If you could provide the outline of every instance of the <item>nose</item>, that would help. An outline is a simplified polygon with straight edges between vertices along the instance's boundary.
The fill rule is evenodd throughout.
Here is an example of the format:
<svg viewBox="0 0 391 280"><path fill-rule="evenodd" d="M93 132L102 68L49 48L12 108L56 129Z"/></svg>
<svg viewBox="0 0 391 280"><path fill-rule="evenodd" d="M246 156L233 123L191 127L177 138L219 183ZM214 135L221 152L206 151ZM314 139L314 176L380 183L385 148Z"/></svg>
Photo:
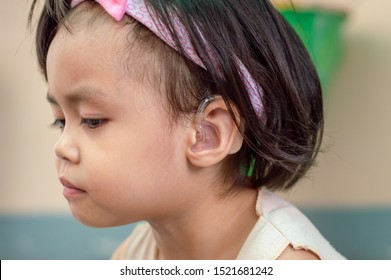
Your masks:
<svg viewBox="0 0 391 280"><path fill-rule="evenodd" d="M80 162L80 153L79 148L77 144L77 138L75 134L73 134L65 128L60 137L56 143L54 147L54 151L56 156L60 159L75 164Z"/></svg>

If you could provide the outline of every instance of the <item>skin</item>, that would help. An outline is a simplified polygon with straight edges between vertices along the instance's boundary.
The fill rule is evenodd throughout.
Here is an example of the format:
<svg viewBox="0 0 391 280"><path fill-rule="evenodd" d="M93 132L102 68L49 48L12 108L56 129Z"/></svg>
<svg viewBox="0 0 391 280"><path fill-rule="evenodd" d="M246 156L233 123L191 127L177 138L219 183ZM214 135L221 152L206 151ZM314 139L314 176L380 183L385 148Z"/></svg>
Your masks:
<svg viewBox="0 0 391 280"><path fill-rule="evenodd" d="M91 32L87 29L80 29L71 34L63 28L59 30L50 47L47 59L48 87L48 98L55 120L54 124L59 127L61 133L55 146L56 168L72 213L78 220L87 225L97 227L109 227L145 220L152 226L159 250L159 257L163 259L234 259L258 218L255 212L257 190L243 190L235 195L221 198L218 191L227 187L217 181L222 171L221 163L228 154L236 152L241 146L241 138L223 102L215 102L206 109L204 120L216 131L210 143L200 145L196 139L197 127L191 119L186 123L174 123L162 105L162 94L136 75L128 75L123 62L113 58L113 54L123 52L128 30L111 21ZM283 257L304 259L314 256L288 249ZM136 43L130 51L130 61L139 59L140 46Z"/></svg>

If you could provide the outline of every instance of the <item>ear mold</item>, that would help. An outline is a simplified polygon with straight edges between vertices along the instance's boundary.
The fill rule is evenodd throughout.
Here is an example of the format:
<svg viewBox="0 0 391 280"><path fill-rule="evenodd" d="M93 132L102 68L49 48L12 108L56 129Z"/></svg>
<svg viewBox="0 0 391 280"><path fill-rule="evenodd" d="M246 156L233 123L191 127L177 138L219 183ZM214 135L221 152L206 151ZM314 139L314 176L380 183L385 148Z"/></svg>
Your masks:
<svg viewBox="0 0 391 280"><path fill-rule="evenodd" d="M195 137L196 142L192 149L194 152L199 151L205 149L213 148L216 144L216 139L218 139L217 131L214 126L204 119L204 112L208 105L214 101L222 99L221 96L212 95L205 98L200 104L197 110L195 121L196 129L196 133Z"/></svg>

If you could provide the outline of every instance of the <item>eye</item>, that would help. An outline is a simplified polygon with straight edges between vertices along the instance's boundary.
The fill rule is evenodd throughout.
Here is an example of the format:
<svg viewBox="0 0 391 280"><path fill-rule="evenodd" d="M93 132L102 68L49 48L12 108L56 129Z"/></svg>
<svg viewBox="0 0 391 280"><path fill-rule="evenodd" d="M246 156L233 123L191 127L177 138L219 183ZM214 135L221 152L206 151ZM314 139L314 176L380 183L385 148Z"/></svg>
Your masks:
<svg viewBox="0 0 391 280"><path fill-rule="evenodd" d="M82 118L81 123L79 124L84 125L91 129L95 129L103 125L106 121L106 119L98 119L86 118Z"/></svg>
<svg viewBox="0 0 391 280"><path fill-rule="evenodd" d="M55 119L53 123L52 122L51 127L63 130L65 126L65 119Z"/></svg>

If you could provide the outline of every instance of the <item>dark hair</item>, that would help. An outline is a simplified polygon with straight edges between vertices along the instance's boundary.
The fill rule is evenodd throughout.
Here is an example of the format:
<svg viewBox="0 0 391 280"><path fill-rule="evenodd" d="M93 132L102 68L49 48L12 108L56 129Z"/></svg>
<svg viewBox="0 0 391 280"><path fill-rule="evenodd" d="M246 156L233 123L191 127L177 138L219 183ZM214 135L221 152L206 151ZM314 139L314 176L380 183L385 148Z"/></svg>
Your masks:
<svg viewBox="0 0 391 280"><path fill-rule="evenodd" d="M205 96L206 91L222 96L241 131L244 140L243 145L239 152L228 157L224 163L224 179L232 184L231 192L239 187L257 188L263 186L275 190L288 189L302 177L312 165L319 149L323 130L323 111L321 87L315 68L304 46L295 32L268 0L145 0L148 6L169 29L176 42L179 53L162 43L159 38L133 19L132 23L141 35L140 39L156 48L156 56L162 66L163 80L170 110L175 116L191 113ZM49 47L59 27L63 25L70 13L69 0L47 0L40 17L37 30L36 45L40 67L46 78L46 58ZM240 60L263 90L262 98L263 110L261 117L254 111L236 60ZM174 14L181 21L188 33L195 50L205 66L206 70L188 60L180 44L172 20ZM30 12L30 23L35 3L35 0ZM234 117L233 109L239 116L238 120Z"/></svg>

